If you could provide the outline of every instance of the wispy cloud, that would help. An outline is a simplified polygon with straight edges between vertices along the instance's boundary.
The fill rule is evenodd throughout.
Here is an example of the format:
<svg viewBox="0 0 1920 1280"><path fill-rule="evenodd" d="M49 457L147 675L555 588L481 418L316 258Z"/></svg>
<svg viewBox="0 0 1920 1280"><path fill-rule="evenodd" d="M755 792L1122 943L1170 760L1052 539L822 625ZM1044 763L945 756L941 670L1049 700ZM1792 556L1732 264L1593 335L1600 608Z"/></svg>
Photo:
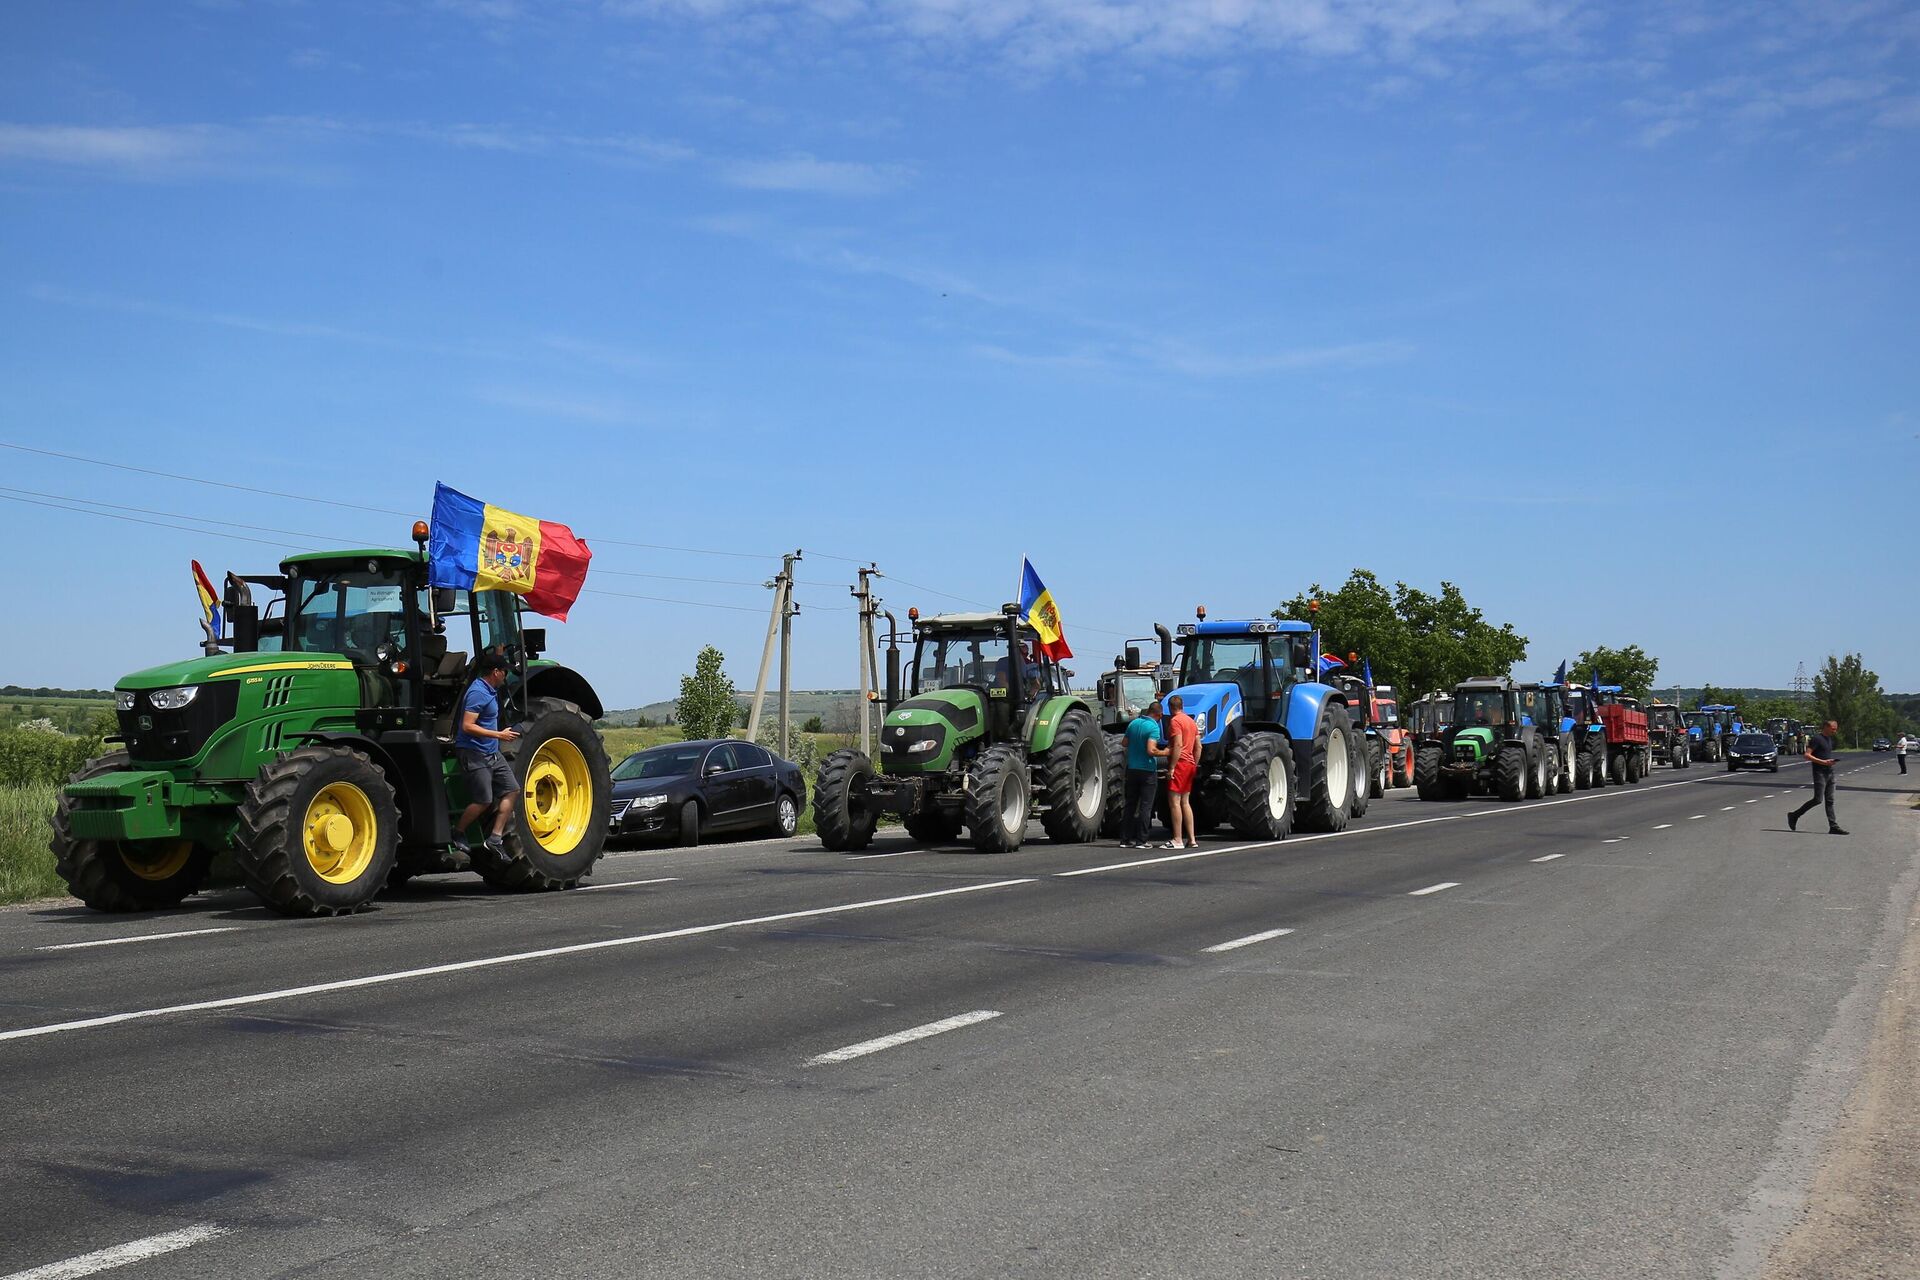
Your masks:
<svg viewBox="0 0 1920 1280"><path fill-rule="evenodd" d="M850 161L825 160L806 153L794 153L776 158L722 162L718 169L722 181L730 185L747 189L844 195L870 195L882 193L902 185L909 177L908 172L901 167Z"/></svg>
<svg viewBox="0 0 1920 1280"><path fill-rule="evenodd" d="M251 148L249 137L242 131L214 125L103 126L63 124L0 123L0 157L148 180L156 180L216 172L242 160Z"/></svg>

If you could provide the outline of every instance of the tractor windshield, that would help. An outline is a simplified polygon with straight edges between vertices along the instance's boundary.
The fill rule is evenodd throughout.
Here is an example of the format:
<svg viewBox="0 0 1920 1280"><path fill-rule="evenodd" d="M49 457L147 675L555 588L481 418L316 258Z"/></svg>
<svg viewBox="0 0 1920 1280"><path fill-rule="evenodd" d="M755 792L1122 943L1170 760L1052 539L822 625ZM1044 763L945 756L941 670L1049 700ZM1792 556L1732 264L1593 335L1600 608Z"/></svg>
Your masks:
<svg viewBox="0 0 1920 1280"><path fill-rule="evenodd" d="M1688 728L1698 728L1704 731L1711 731L1716 727L1714 715L1706 712L1692 711L1683 714L1683 718Z"/></svg>
<svg viewBox="0 0 1920 1280"><path fill-rule="evenodd" d="M1376 695L1375 701L1378 723L1385 726L1398 726L1400 722L1397 707L1397 703L1392 697L1381 697Z"/></svg>
<svg viewBox="0 0 1920 1280"><path fill-rule="evenodd" d="M406 585L403 568L371 561L347 566L302 566L300 574L289 578L287 590L287 618L281 645L287 652L340 653L369 664L380 660L378 653L383 645L402 653L407 646Z"/></svg>
<svg viewBox="0 0 1920 1280"><path fill-rule="evenodd" d="M1277 690L1289 682L1292 674L1282 650L1270 650L1265 636L1201 636L1190 638L1183 649L1180 680L1182 684L1239 683L1245 691L1256 692L1261 686L1261 668L1263 664L1271 669L1273 687Z"/></svg>
<svg viewBox="0 0 1920 1280"><path fill-rule="evenodd" d="M1559 717L1553 714L1551 701L1548 691L1541 689L1524 689L1519 692L1519 710L1523 722L1538 725L1546 725L1552 722L1557 723Z"/></svg>
<svg viewBox="0 0 1920 1280"><path fill-rule="evenodd" d="M1010 687L1009 647L1004 633L933 633L921 638L917 648L914 693L971 685L1002 692ZM1029 676L1038 677L1037 667Z"/></svg>
<svg viewBox="0 0 1920 1280"><path fill-rule="evenodd" d="M1503 725L1507 723L1506 695L1503 690L1463 690L1456 693L1453 724L1463 726L1486 725Z"/></svg>

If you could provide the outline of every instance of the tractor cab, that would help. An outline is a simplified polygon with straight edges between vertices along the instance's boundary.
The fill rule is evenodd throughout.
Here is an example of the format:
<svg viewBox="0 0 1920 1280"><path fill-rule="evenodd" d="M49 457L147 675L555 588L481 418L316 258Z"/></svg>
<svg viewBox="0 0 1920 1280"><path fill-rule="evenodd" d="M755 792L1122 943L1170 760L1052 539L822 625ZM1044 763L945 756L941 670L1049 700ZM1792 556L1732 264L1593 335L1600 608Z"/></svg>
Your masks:
<svg viewBox="0 0 1920 1280"><path fill-rule="evenodd" d="M1487 728L1499 730L1522 723L1519 698L1514 686L1503 680L1495 681L1466 682L1456 688L1452 724L1456 729Z"/></svg>
<svg viewBox="0 0 1920 1280"><path fill-rule="evenodd" d="M1645 708L1648 719L1650 731L1676 731L1682 728L1681 710L1675 705L1661 702L1650 702Z"/></svg>
<svg viewBox="0 0 1920 1280"><path fill-rule="evenodd" d="M1296 685L1316 682L1316 637L1310 625L1293 620L1209 621L1203 619L1177 628L1181 650L1178 683L1188 713L1202 724L1203 741L1215 741L1236 718L1256 723L1284 723L1289 690Z"/></svg>
<svg viewBox="0 0 1920 1280"><path fill-rule="evenodd" d="M1027 711L1051 697L1067 694L1067 673L1042 651L1038 634L1009 614L950 614L915 621L915 647L909 698L898 710L935 709L954 724L956 741L974 736L964 730L983 722L988 741L1006 741L1018 736ZM897 710L887 723L900 719Z"/></svg>
<svg viewBox="0 0 1920 1280"><path fill-rule="evenodd" d="M1177 678L1173 655L1172 633L1163 625L1155 623L1160 654L1157 664L1149 665L1143 661L1142 639L1128 639L1121 654L1115 656L1113 668L1097 678L1097 695L1103 727L1111 731L1123 731L1130 717L1129 712L1152 704L1175 688Z"/></svg>
<svg viewBox="0 0 1920 1280"><path fill-rule="evenodd" d="M1436 738L1442 735L1451 724L1453 701L1452 695L1440 694L1426 694L1408 705L1406 718L1409 730L1419 739Z"/></svg>

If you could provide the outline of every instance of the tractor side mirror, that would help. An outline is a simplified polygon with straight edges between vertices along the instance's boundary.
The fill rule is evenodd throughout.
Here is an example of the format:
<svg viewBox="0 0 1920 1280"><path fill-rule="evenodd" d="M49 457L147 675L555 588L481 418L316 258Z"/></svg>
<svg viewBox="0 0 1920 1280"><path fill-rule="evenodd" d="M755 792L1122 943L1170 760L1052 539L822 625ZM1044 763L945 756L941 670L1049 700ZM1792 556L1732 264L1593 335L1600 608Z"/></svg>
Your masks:
<svg viewBox="0 0 1920 1280"><path fill-rule="evenodd" d="M1125 650L1125 668L1131 670L1138 670L1142 665L1141 649L1134 645L1128 645Z"/></svg>
<svg viewBox="0 0 1920 1280"><path fill-rule="evenodd" d="M458 602L456 588L441 587L432 589L432 608L436 614L445 614L455 611Z"/></svg>
<svg viewBox="0 0 1920 1280"><path fill-rule="evenodd" d="M522 633L522 647L528 660L536 659L544 652L547 642L545 627L524 629Z"/></svg>

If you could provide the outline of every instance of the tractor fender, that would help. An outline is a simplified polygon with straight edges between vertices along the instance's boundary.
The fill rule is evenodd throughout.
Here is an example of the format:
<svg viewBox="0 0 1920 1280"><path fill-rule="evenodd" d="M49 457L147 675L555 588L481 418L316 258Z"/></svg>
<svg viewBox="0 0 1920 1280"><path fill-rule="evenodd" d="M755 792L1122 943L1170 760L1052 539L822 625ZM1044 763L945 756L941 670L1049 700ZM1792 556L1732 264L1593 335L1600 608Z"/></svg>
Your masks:
<svg viewBox="0 0 1920 1280"><path fill-rule="evenodd" d="M1097 725L1098 716L1084 699L1058 694L1038 702L1028 710L1022 728L1021 740L1026 742L1030 753L1043 753L1052 747L1060 722L1068 712L1077 708L1086 709Z"/></svg>
<svg viewBox="0 0 1920 1280"><path fill-rule="evenodd" d="M1307 683L1293 686L1288 694L1284 722L1287 736L1295 742L1313 742L1316 737L1327 705L1346 705L1345 697L1329 686Z"/></svg>
<svg viewBox="0 0 1920 1280"><path fill-rule="evenodd" d="M604 714L603 704L588 681L576 671L568 667L544 662L528 668L526 687L529 700L537 698L554 698L577 704L589 720L599 720Z"/></svg>
<svg viewBox="0 0 1920 1280"><path fill-rule="evenodd" d="M1176 694L1182 698L1184 712L1205 726L1201 735L1202 746L1227 742L1238 735L1238 726L1244 714L1243 697L1238 685L1222 682L1209 682L1178 687L1169 692L1168 697Z"/></svg>
<svg viewBox="0 0 1920 1280"><path fill-rule="evenodd" d="M400 815L402 844L445 845L452 836L441 750L437 741L422 731L397 730L381 733L377 738L348 731L313 731L285 734L285 742L344 747L367 755L393 786Z"/></svg>

